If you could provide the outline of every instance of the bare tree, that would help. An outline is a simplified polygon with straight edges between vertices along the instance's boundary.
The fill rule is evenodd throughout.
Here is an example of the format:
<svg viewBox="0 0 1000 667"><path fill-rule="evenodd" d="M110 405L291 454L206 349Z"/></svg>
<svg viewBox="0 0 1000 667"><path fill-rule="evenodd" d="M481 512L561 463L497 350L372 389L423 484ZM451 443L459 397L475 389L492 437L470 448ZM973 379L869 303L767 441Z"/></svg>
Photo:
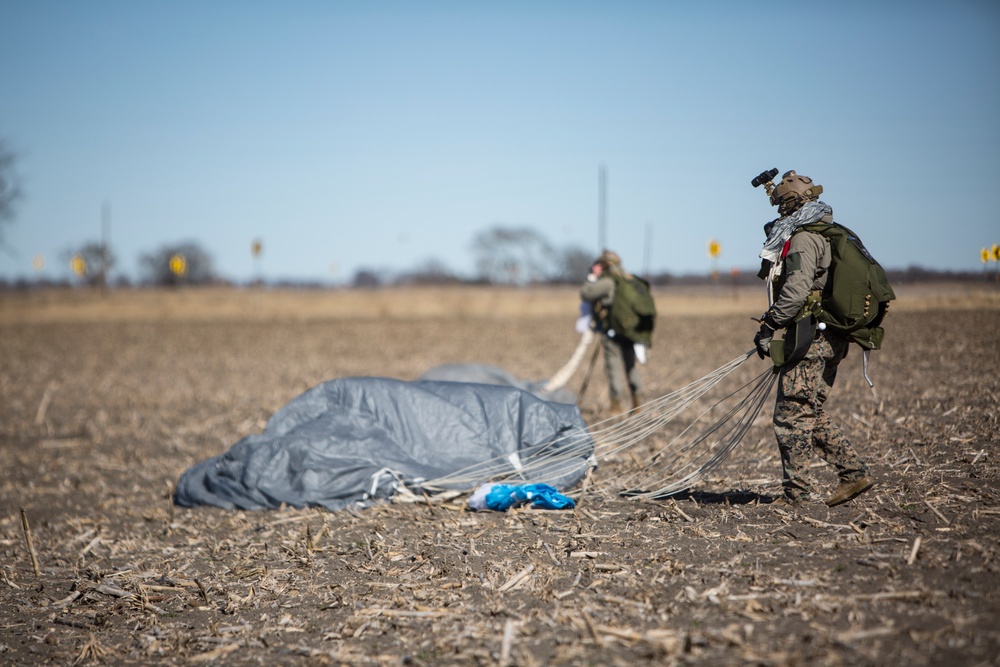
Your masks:
<svg viewBox="0 0 1000 667"><path fill-rule="evenodd" d="M73 257L78 256L83 260L86 272L83 278L87 284L97 287L106 287L108 283L108 275L117 261L113 251L102 243L89 242L78 249L67 251L64 258L67 262Z"/></svg>
<svg viewBox="0 0 1000 667"><path fill-rule="evenodd" d="M552 274L555 261L553 248L545 238L537 231L529 227L514 228L497 225L485 231L476 234L472 242L472 248L476 255L476 265L480 276L490 282L512 284L524 284L543 281Z"/></svg>
<svg viewBox="0 0 1000 667"><path fill-rule="evenodd" d="M381 286L383 282L381 275L377 270L369 268L359 268L354 275L351 285L355 287L366 288L376 288Z"/></svg>
<svg viewBox="0 0 1000 667"><path fill-rule="evenodd" d="M15 155L9 151L5 142L0 138L0 246L3 242L2 224L13 221L16 211L16 203L23 196L19 176L15 168Z"/></svg>
<svg viewBox="0 0 1000 667"><path fill-rule="evenodd" d="M398 277L396 282L401 284L424 285L437 285L454 284L462 281L451 271L443 261L431 257L411 270Z"/></svg>
<svg viewBox="0 0 1000 667"><path fill-rule="evenodd" d="M587 251L578 246L568 246L558 250L558 260L556 266L556 272L553 276L553 280L560 282L575 283L582 281L588 274L596 258L594 254Z"/></svg>
<svg viewBox="0 0 1000 667"><path fill-rule="evenodd" d="M182 284L205 285L219 280L214 270L212 257L194 241L170 245L166 245L155 251L140 257L140 264L143 281L158 285L172 286Z"/></svg>

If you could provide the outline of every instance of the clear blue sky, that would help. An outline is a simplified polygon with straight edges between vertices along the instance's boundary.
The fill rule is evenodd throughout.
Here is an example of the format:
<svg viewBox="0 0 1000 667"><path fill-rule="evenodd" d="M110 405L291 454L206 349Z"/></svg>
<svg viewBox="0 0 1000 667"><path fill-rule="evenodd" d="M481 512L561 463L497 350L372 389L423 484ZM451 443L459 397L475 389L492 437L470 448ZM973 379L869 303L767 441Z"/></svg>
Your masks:
<svg viewBox="0 0 1000 667"><path fill-rule="evenodd" d="M138 277L138 258L167 244L195 241L210 252L221 275L241 282L254 276L251 240L263 239L260 273L267 279L347 281L359 267L403 271L436 259L462 275L473 274L472 236L496 224L534 227L556 245L598 251L598 172L607 167L607 241L633 269L644 269L646 230L650 228L649 270L677 273L709 271L706 243L714 237L723 247L717 268L755 268L763 237L761 227L775 212L749 181L764 168L795 169L821 183L838 220L856 230L886 267L980 270L979 248L1000 242L1000 4L993 0L797 3L624 1L438 2L318 1L246 2L0 0L0 136L16 154L25 194L15 223L5 226L0 278L69 276L64 252L101 238L101 206L111 203L111 240L120 273ZM37 254L46 258L41 274L31 268Z"/></svg>

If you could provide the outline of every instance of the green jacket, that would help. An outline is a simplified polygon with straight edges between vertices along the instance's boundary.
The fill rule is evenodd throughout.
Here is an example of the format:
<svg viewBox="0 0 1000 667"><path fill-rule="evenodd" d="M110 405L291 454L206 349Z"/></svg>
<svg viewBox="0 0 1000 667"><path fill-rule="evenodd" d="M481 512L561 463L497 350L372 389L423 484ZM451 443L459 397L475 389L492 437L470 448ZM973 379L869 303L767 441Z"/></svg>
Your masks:
<svg viewBox="0 0 1000 667"><path fill-rule="evenodd" d="M806 231L798 231L791 237L788 251L781 273L776 283L772 286L773 302L770 311L775 322L780 328L791 323L804 306L811 292L824 289L828 280L832 254L829 242L821 235Z"/></svg>

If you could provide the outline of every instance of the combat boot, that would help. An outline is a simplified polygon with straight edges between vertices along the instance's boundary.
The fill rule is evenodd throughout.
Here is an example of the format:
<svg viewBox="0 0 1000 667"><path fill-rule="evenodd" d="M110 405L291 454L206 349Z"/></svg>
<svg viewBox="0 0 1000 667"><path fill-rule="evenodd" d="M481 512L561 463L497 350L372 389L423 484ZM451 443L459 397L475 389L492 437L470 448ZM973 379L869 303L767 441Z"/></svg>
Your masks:
<svg viewBox="0 0 1000 667"><path fill-rule="evenodd" d="M844 503L858 496L867 491L874 486L875 482L871 478L863 477L853 482L841 482L835 492L824 502L831 507L836 506Z"/></svg>
<svg viewBox="0 0 1000 667"><path fill-rule="evenodd" d="M639 394L633 394L632 399L632 409L636 410L644 403L642 396Z"/></svg>
<svg viewBox="0 0 1000 667"><path fill-rule="evenodd" d="M617 416L622 414L623 410L620 401L616 399L612 399L610 406L610 412L612 416Z"/></svg>

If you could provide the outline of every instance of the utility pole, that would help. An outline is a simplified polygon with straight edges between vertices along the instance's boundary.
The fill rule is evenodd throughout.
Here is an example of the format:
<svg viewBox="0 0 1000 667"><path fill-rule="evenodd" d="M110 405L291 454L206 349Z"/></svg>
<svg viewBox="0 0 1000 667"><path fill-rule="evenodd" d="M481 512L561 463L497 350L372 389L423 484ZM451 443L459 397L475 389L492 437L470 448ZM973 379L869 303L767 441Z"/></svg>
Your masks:
<svg viewBox="0 0 1000 667"><path fill-rule="evenodd" d="M599 243L598 253L602 252L607 248L606 229L606 215L607 211L606 200L606 170L604 165L600 165L599 170Z"/></svg>
<svg viewBox="0 0 1000 667"><path fill-rule="evenodd" d="M652 242L652 224L647 222L646 228L644 248L643 271L643 276L648 279L649 273L649 266Z"/></svg>
<svg viewBox="0 0 1000 667"><path fill-rule="evenodd" d="M110 241L111 209L110 201L106 200L102 206L102 230L101 253L101 274L100 278L101 290L103 293L107 293L108 287L108 277L110 258L110 251L109 247Z"/></svg>

